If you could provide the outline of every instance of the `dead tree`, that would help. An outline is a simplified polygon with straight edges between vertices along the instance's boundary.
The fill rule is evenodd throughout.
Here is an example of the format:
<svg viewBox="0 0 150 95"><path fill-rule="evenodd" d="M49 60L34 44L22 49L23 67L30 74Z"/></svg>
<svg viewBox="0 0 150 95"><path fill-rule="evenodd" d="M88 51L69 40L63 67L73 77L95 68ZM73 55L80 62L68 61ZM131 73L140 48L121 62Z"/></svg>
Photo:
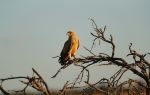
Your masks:
<svg viewBox="0 0 150 95"><path fill-rule="evenodd" d="M6 91L3 87L3 83L6 81L14 80L18 80L22 79L22 81L19 81L25 85L25 87L21 90L14 91L12 92L19 93L24 93L22 94L26 95L26 91L28 87L31 87L37 90L38 91L42 92L44 95L52 95L50 90L49 89L47 84L39 73L33 68L32 67L33 75L31 77L27 76L26 77L22 76L16 77L12 77L0 79L1 82L0 89L4 95L9 95L13 94L8 92L10 91Z"/></svg>
<svg viewBox="0 0 150 95"><path fill-rule="evenodd" d="M128 85L128 94L133 95L133 94L138 95L145 92L143 91L145 90L138 90L135 86L135 84L139 86L143 89L143 88L146 89L146 95L150 95L150 63L146 58L150 53L142 54L138 53L137 51L132 49L132 43L130 43L129 48L129 53L125 56L130 57L133 59L133 63L128 62L128 60L125 60L125 58L116 57L115 55L116 47L114 43L112 35L110 35L110 38L107 38L105 34L106 29L106 25L104 28L100 28L98 27L93 19L89 19L92 21L92 25L94 29L95 33L91 33L92 37L94 37L94 38L91 49L86 49L88 48L84 47L87 51L91 53L91 56L82 56L81 58L77 58L69 61L68 64L72 64L72 63L76 66L80 67L81 69L81 71L77 77L73 83L72 81L72 86L70 87L74 87L77 83L84 82L90 86L91 87L97 90L109 95L112 93L119 95L122 94L123 88L124 85ZM120 67L120 70L115 73L110 79L104 79L106 78L100 79L101 80L94 84L91 84L89 81L90 76L90 72L87 68L95 64L99 64L100 66L105 65L112 65L112 64L117 66ZM101 53L100 53L97 55L92 52L93 46L97 40L100 42L102 41L109 44L111 47L111 54ZM145 81L146 85L145 85L141 83L136 80L130 79L119 84L119 82L121 78L126 71L130 71L141 78ZM108 85L107 89L103 89L98 88L94 85L98 84L102 84L104 83ZM52 78L55 78L60 71L60 70L64 69L69 65L65 66L67 65L63 66L62 66ZM83 77L87 77L86 80L83 80ZM103 64L103 62L108 62L105 64Z"/></svg>

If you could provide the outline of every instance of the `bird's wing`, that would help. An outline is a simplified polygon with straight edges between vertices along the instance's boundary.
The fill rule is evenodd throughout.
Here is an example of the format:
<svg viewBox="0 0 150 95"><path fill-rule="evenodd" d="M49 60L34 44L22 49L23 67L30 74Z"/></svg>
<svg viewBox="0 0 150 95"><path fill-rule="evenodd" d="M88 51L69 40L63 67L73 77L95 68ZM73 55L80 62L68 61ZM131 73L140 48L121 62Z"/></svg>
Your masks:
<svg viewBox="0 0 150 95"><path fill-rule="evenodd" d="M71 40L69 38L65 43L62 50L60 54L59 62L62 63L64 60L65 62L65 58L67 61L66 57L68 57L68 54L71 48Z"/></svg>

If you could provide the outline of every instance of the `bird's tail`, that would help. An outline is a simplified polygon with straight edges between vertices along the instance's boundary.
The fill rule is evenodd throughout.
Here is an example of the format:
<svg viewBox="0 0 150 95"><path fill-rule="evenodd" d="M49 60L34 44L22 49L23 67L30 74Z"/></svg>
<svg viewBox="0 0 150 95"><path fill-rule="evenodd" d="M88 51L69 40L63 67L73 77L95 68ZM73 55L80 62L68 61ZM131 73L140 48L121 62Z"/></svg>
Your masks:
<svg viewBox="0 0 150 95"><path fill-rule="evenodd" d="M58 61L61 65L65 65L68 60L69 59L66 60L65 58L61 57L60 57Z"/></svg>
<svg viewBox="0 0 150 95"><path fill-rule="evenodd" d="M64 61L63 60L59 58L58 62L62 65L64 65Z"/></svg>

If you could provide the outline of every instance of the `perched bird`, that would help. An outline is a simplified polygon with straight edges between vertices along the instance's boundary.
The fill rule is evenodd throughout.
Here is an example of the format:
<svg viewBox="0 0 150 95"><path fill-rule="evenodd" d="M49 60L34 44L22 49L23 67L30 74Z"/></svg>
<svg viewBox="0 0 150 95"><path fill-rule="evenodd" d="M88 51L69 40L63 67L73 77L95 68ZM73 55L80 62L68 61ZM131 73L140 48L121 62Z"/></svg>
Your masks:
<svg viewBox="0 0 150 95"><path fill-rule="evenodd" d="M75 55L79 47L79 40L76 34L76 32L69 31L67 32L68 38L68 40L66 41L60 54L59 62L61 65L65 65L67 61L68 61L73 57L75 57Z"/></svg>

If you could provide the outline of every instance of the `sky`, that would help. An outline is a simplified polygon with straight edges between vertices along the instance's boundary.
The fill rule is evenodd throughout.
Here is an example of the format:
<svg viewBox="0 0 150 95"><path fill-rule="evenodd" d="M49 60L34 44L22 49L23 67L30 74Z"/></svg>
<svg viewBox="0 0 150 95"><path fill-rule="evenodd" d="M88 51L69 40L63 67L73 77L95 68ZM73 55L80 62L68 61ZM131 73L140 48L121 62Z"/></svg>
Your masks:
<svg viewBox="0 0 150 95"><path fill-rule="evenodd" d="M114 42L116 45L116 50L115 57L126 57L128 53L128 47L129 43L133 43L133 48L141 53L146 53L150 51L150 45L149 43L150 39L149 34L150 36L150 5L149 7L150 1L148 0L58 0L1 0L0 3L0 78L4 78L14 76L28 76L32 75L32 68L36 69L43 77L51 88L61 88L67 80L73 81L81 69L76 67L73 64L64 70L54 79L49 78L60 68L57 57L56 59L52 58L53 57L59 55L62 49L64 43L67 39L66 32L70 30L75 31L80 39L80 47L78 51L76 56L79 57L82 55L86 56L91 55L82 47L84 46L90 48L92 44L93 38L90 34L91 32L94 33L94 30L92 26L92 22L88 18L93 18L99 27L107 26L106 35L108 38L111 33L114 38ZM92 76L91 81L97 80L104 77L109 77L118 69L114 67L98 67L96 66L91 68ZM97 55L99 52L103 52L110 53L111 49L109 45L103 45L99 46L94 44L94 48L93 52ZM126 74L126 77L122 79L127 79L133 76L131 72ZM12 88L11 83L7 85Z"/></svg>

